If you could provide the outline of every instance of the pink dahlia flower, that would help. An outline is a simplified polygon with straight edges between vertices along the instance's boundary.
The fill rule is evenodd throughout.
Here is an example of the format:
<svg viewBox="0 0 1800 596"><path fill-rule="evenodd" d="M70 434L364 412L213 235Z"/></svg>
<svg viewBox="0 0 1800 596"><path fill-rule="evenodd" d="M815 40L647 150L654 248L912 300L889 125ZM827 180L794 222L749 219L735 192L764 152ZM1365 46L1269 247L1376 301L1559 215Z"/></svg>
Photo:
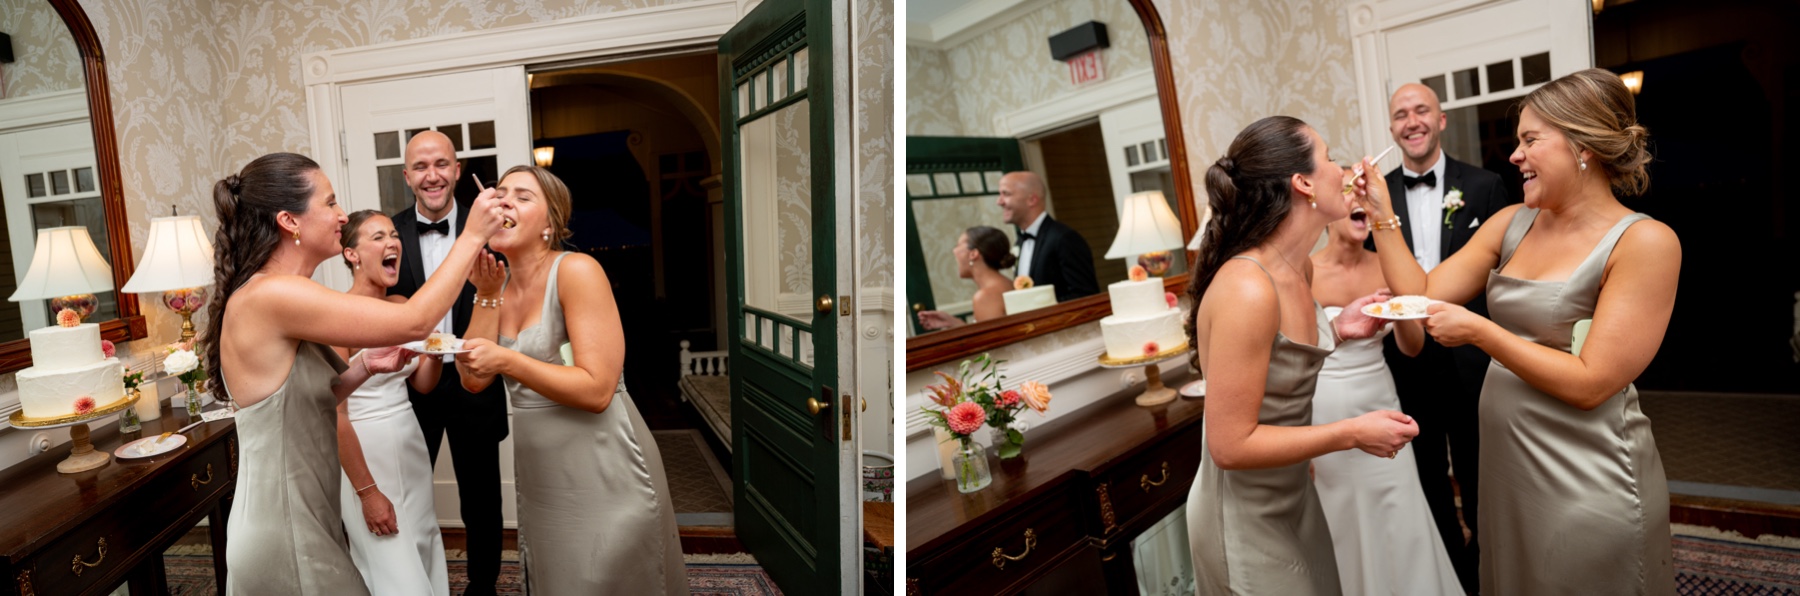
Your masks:
<svg viewBox="0 0 1800 596"><path fill-rule="evenodd" d="M1019 403L1024 397L1016 390L1007 390L1001 394L996 401L996 405L1003 407L1011 407Z"/></svg>
<svg viewBox="0 0 1800 596"><path fill-rule="evenodd" d="M979 430L986 420L986 415L984 411L979 405L972 402L962 402L951 408L945 414L947 424L952 432L963 435L969 435Z"/></svg>

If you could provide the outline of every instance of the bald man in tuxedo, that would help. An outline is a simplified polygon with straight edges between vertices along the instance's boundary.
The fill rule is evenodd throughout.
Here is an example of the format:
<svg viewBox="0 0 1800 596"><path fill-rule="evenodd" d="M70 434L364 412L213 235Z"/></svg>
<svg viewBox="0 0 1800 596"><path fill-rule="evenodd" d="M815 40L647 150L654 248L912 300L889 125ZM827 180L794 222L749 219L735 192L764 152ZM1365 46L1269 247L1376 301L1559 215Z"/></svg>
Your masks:
<svg viewBox="0 0 1800 596"><path fill-rule="evenodd" d="M1062 302L1098 293L1099 289L1093 263L1092 252L1084 238L1071 227L1048 216L1045 203L1046 187L1042 178L1029 170L1006 173L1001 179L999 196L996 203L1001 209L1003 218L1017 228L1018 261L1015 276L1029 276L1035 285L1053 285L1057 301Z"/></svg>

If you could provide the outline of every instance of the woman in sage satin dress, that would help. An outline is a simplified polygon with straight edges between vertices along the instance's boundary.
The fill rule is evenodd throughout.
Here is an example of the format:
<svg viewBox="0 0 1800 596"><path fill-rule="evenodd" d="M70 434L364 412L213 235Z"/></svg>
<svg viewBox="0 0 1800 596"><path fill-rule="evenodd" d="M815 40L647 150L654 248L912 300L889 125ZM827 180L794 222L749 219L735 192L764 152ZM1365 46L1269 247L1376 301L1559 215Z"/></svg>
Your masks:
<svg viewBox="0 0 1800 596"><path fill-rule="evenodd" d="M1468 244L1426 275L1414 262L1400 234L1379 232L1375 235L1385 277L1395 292L1434 298L1426 328L1444 346L1474 344L1492 356L1479 404L1481 585L1483 595L1606 594L1673 594L1668 489L1662 463L1632 381L1647 368L1662 340L1672 311L1681 259L1679 240L1669 227L1623 205L1617 196L1640 194L1648 184L1647 130L1636 121L1633 97L1615 74L1594 68L1558 78L1523 99L1512 162L1525 176L1523 205L1506 208L1487 221ZM1380 220L1389 214L1389 192L1380 176L1369 176L1357 192L1360 203ZM1485 319L1458 306L1485 291L1493 320Z"/></svg>
<svg viewBox="0 0 1800 596"><path fill-rule="evenodd" d="M345 543L339 506L340 476L336 437L337 405L373 374L398 371L412 355L396 345L425 337L448 312L480 247L499 225L497 202L488 193L474 202L466 229L435 276L406 304L341 293L311 280L316 265L340 252L340 226L346 221L329 181L313 160L290 152L261 156L214 186L214 202L220 224L214 240L216 302L202 343L211 382L237 405L236 422L240 445L236 496L229 519L225 594L368 594ZM370 349L356 366L347 366L328 345Z"/></svg>
<svg viewBox="0 0 1800 596"><path fill-rule="evenodd" d="M1385 322L1362 315L1360 307L1383 296L1376 294L1352 300L1333 324L1311 295L1309 251L1327 224L1350 214L1350 199L1344 193L1343 169L1330 161L1325 141L1303 121L1278 115L1257 121L1242 131L1205 176L1211 210L1190 295L1195 300L1190 339L1208 383L1203 456L1185 510L1199 594L1338 594L1341 590L1330 534L1308 471L1309 459L1328 453L1356 448L1379 457L1393 457L1418 431L1410 417L1391 410L1376 411L1324 425L1312 425L1311 404L1318 371L1338 341L1373 337Z"/></svg>
<svg viewBox="0 0 1800 596"><path fill-rule="evenodd" d="M508 170L496 186L510 227L495 236L491 247L507 257L504 266L490 255L480 261L470 279L477 289L475 308L457 364L465 386L477 392L500 377L513 407L515 472L520 550L527 591L534 594L687 594L688 586L669 490L657 445L628 393L622 376L625 348L620 318L604 269L591 256L559 250L568 233L569 191L558 178L541 168L521 165ZM565 365L560 347L569 343L572 365Z"/></svg>

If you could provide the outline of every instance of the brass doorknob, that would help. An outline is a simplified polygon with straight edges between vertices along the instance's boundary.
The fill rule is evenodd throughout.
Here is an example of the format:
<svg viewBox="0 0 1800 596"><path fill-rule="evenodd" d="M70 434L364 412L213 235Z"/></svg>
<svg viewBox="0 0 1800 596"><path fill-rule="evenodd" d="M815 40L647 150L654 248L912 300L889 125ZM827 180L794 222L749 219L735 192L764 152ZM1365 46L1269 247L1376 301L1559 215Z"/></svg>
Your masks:
<svg viewBox="0 0 1800 596"><path fill-rule="evenodd" d="M821 412L829 409L831 404L828 402L821 402L814 398L809 398L807 402L807 408L812 415L817 415Z"/></svg>
<svg viewBox="0 0 1800 596"><path fill-rule="evenodd" d="M923 303L916 303L912 305L912 309L916 312L921 312L924 308Z"/></svg>
<svg viewBox="0 0 1800 596"><path fill-rule="evenodd" d="M829 295L820 295L815 302L815 307L818 312L829 312L832 310L834 303L832 297Z"/></svg>

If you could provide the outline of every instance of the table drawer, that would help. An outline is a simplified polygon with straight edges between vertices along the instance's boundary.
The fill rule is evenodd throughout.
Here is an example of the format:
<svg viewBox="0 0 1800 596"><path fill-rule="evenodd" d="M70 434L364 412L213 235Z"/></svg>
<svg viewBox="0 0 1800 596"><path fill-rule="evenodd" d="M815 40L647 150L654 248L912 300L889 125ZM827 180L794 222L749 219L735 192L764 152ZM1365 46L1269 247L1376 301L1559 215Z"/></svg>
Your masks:
<svg viewBox="0 0 1800 596"><path fill-rule="evenodd" d="M1030 585L1050 567L1078 546L1084 546L1087 538L1079 512L1081 501L1071 483L1011 509L1015 512L993 523L966 539L946 546L935 555L926 557L919 569L909 569L908 575L918 579L925 594L999 594L1014 593Z"/></svg>
<svg viewBox="0 0 1800 596"><path fill-rule="evenodd" d="M232 483L234 474L229 446L233 438L214 442L182 461L172 465L142 492L153 504L154 510L169 515L182 515L205 502L210 502L209 497Z"/></svg>
<svg viewBox="0 0 1800 596"><path fill-rule="evenodd" d="M1158 504L1168 499L1184 500L1195 476L1205 447L1201 425L1196 424L1122 463L1111 468L1096 480L1094 497L1097 502L1096 536L1106 536L1156 508Z"/></svg>

